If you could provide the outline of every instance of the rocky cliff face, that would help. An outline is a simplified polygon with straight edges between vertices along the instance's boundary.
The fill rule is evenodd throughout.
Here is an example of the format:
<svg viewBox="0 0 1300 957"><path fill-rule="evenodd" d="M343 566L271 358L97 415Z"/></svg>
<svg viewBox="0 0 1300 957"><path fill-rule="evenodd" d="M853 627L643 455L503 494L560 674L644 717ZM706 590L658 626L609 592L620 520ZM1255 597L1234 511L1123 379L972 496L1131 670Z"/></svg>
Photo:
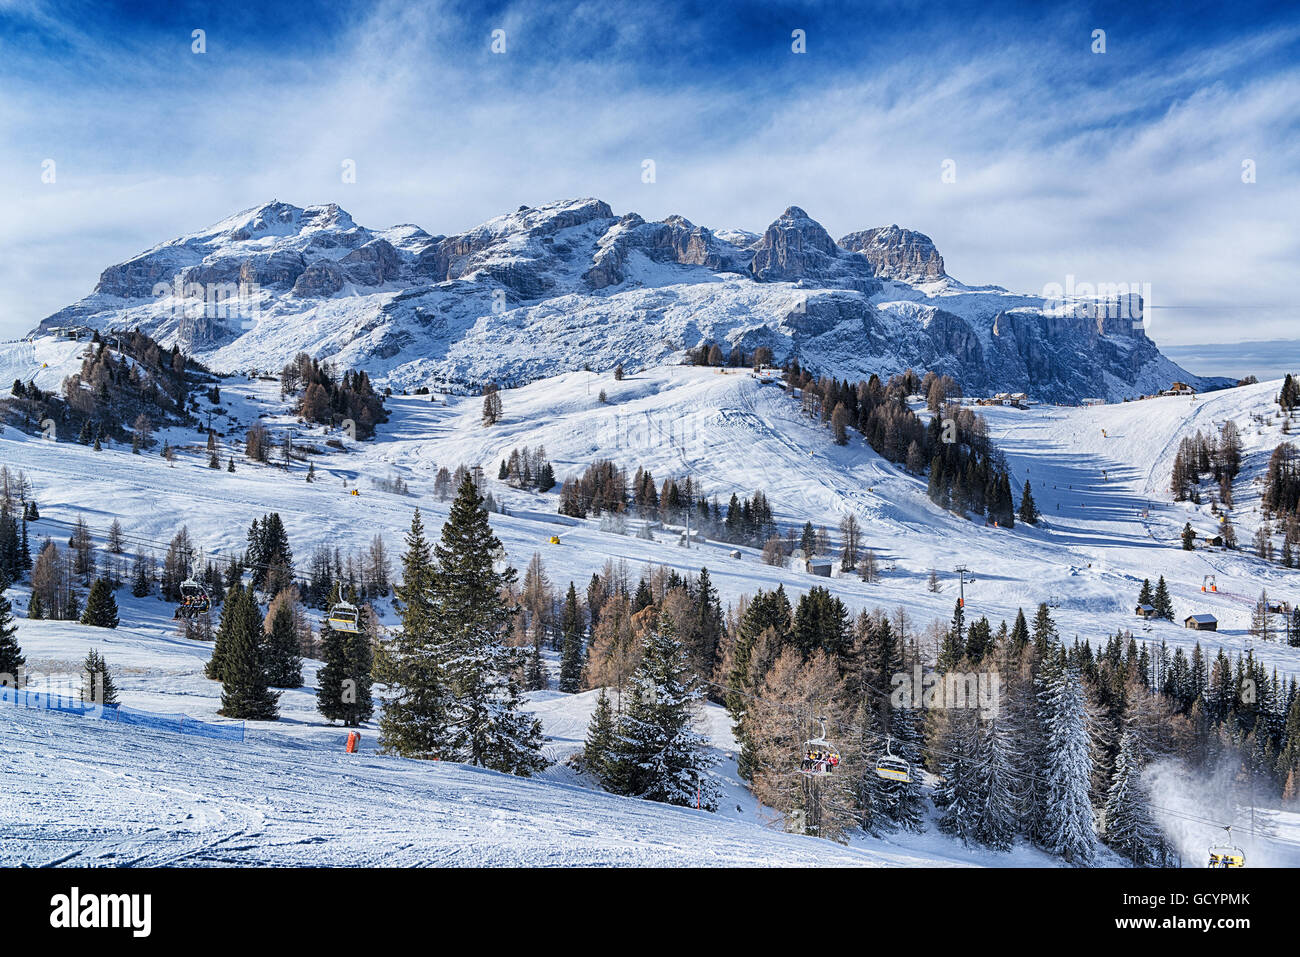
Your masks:
<svg viewBox="0 0 1300 957"><path fill-rule="evenodd" d="M929 237L921 233L891 225L848 234L840 239L838 245L848 251L861 254L872 265L875 275L904 281L920 281L945 278L943 259Z"/></svg>
<svg viewBox="0 0 1300 957"><path fill-rule="evenodd" d="M893 225L851 233L837 242L800 207L788 207L761 235L738 230L714 231L676 215L651 223L634 213L618 216L602 200L584 199L521 208L456 236L432 235L413 225L367 230L334 204L301 208L275 201L240 213L208 229L167 242L105 270L91 295L42 321L42 327L79 323L104 328L140 325L166 343L176 342L219 370L278 366L300 350L362 368L401 387L445 379L470 382L526 380L574 368L653 363L705 341L772 348L779 360L792 356L820 371L843 377L898 373L909 367L954 375L970 392L1025 391L1043 400L1072 401L1092 394L1113 399L1165 387L1176 377L1209 386L1162 357L1137 323L1094 316L1084 303L1050 310L1044 300L991 287L967 287L947 276L942 258L929 236Z"/></svg>

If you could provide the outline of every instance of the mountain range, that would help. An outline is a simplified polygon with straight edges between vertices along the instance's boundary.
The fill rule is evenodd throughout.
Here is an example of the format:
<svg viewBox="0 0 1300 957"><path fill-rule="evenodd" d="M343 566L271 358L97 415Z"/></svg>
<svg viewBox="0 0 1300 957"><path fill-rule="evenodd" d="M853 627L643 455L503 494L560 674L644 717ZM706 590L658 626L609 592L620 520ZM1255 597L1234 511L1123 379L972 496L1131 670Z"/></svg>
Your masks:
<svg viewBox="0 0 1300 957"><path fill-rule="evenodd" d="M240 212L204 230L170 240L104 270L90 295L42 320L38 332L74 324L106 329L138 326L165 343L177 344L218 371L277 368L301 351L370 373L398 388L443 384L520 383L574 369L654 365L707 341L746 351L768 346L778 363L792 357L819 373L854 379L915 369L950 375L970 394L1024 392L1041 401L1076 402L1088 396L1116 400L1162 389L1179 379L1203 390L1231 383L1192 375L1160 353L1140 322L1114 315L1141 315L1141 300L1109 300L1109 313L1094 300L1055 302L993 286L970 286L947 275L943 258L929 236L895 225L865 229L835 239L802 209L791 205L760 234L699 226L678 215L651 222L632 212L618 217L604 201L588 198L517 209L457 235L433 235L412 224L376 230L360 226L338 205L298 207L277 200Z"/></svg>

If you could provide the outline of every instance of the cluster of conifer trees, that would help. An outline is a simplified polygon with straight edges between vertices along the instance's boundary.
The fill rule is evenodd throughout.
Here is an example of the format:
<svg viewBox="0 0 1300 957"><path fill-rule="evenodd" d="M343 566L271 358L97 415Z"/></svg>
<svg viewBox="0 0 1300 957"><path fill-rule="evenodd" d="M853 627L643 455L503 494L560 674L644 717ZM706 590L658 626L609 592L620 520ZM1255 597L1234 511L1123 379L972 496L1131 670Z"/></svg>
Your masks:
<svg viewBox="0 0 1300 957"><path fill-rule="evenodd" d="M148 335L138 330L105 337L94 331L80 370L64 380L59 394L42 390L31 381L15 379L10 396L1 403L6 418L28 431L41 431L46 420L55 422L55 439L77 438L82 444L100 446L109 441L138 443L141 431L147 433L158 425L179 424L190 425L195 421L188 403L189 392L195 383L211 380L210 372L181 353L178 346L166 351Z"/></svg>
<svg viewBox="0 0 1300 957"><path fill-rule="evenodd" d="M512 449L508 458L502 460L498 473L498 479L504 481L513 488L532 488L545 493L555 486L556 481L552 465L547 458L544 447L539 445L535 448Z"/></svg>
<svg viewBox="0 0 1300 957"><path fill-rule="evenodd" d="M949 378L928 373L921 379L911 369L882 383L877 374L855 385L829 377L815 377L794 361L786 368L785 379L791 388L800 390L803 411L828 425L837 444L847 444L850 429L856 429L879 455L917 475L929 474L928 492L931 500L945 508L1007 527L1014 526L1017 507L1012 495L1009 472L988 437L985 421L970 410L947 400L961 394L959 386ZM907 398L923 390L933 414L927 424L911 409Z"/></svg>
<svg viewBox="0 0 1300 957"><path fill-rule="evenodd" d="M402 627L392 640L380 646L375 676L388 687L379 729L383 750L411 758L453 760L525 776L543 768L541 722L520 710L519 674L523 666L519 650L506 644L514 612L505 597L517 576L512 568L500 566L504 550L489 525L484 503L473 481L467 477L459 489L438 543L429 545L419 511L415 511L402 558L402 582L395 590Z"/></svg>
<svg viewBox="0 0 1300 957"><path fill-rule="evenodd" d="M1293 443L1285 442L1277 447L1270 457L1263 496L1264 507L1271 513L1286 517L1300 516L1300 454Z"/></svg>
<svg viewBox="0 0 1300 957"><path fill-rule="evenodd" d="M338 426L348 419L355 423L357 438L365 440L373 436L375 426L388 420L383 397L374 389L366 372L347 370L340 376L331 363L318 361L305 353L300 353L282 369L280 378L282 395L299 394L295 412L309 422Z"/></svg>
<svg viewBox="0 0 1300 957"><path fill-rule="evenodd" d="M1199 487L1203 476L1209 476L1219 487L1219 502L1228 508L1233 505L1232 484L1240 471L1242 462L1242 445L1239 430L1233 421L1227 420L1221 426L1217 436L1212 433L1208 436L1199 431L1193 436L1186 437L1181 441L1171 469L1170 487L1176 501L1200 502L1201 492Z"/></svg>
<svg viewBox="0 0 1300 957"><path fill-rule="evenodd" d="M1278 403L1283 411L1289 414L1300 406L1300 382L1289 372L1284 379L1283 386L1277 398Z"/></svg>

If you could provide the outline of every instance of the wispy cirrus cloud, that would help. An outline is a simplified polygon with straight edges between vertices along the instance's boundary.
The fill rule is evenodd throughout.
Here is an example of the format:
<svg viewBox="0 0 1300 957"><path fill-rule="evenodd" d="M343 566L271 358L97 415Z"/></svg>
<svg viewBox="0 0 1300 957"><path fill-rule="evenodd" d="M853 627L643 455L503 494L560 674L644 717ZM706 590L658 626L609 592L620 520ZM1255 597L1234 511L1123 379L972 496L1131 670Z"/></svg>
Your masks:
<svg viewBox="0 0 1300 957"><path fill-rule="evenodd" d="M89 290L101 269L159 241L273 197L298 203L337 202L369 226L414 221L433 232L455 232L524 203L590 194L652 218L678 212L706 225L760 230L788 204L802 205L835 235L893 221L929 233L958 278L1034 291L1071 273L1086 280L1151 282L1156 303L1203 308L1159 310L1152 334L1160 341L1207 341L1227 331L1250 338L1289 335L1293 316L1281 306L1299 251L1300 139L1294 107L1300 92L1300 23L1295 16L1224 14L1207 5L1175 18L1100 10L1092 14L970 3L944 13L924 5L558 3L344 5L168 7L150 16L107 8L0 2L1 179L8 214L0 224L0 334L19 332ZM1107 53L1089 52L1093 28L1107 29ZM791 53L790 32L807 30L808 53ZM207 53L191 53L191 30L206 30ZM492 30L506 30L506 54L490 52ZM57 162L57 182L41 183L41 162ZM357 163L357 183L340 182L345 158ZM642 160L656 161L656 183L641 182ZM1241 182L1241 163L1257 163L1257 183ZM956 182L940 181L943 161L955 162Z"/></svg>

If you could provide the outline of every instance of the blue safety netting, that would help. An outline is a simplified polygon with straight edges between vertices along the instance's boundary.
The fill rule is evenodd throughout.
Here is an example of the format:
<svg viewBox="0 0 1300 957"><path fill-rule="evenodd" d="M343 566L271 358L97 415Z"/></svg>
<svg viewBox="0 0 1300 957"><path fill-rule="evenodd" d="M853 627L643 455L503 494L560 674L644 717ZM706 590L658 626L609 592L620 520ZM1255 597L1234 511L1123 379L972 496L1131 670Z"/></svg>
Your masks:
<svg viewBox="0 0 1300 957"><path fill-rule="evenodd" d="M244 740L244 722L219 724L200 721L183 714L166 714L150 712L121 705L98 706L85 704L76 698L56 693L27 691L0 684L0 701L22 707L60 712L123 724L171 731L187 735L240 742Z"/></svg>

